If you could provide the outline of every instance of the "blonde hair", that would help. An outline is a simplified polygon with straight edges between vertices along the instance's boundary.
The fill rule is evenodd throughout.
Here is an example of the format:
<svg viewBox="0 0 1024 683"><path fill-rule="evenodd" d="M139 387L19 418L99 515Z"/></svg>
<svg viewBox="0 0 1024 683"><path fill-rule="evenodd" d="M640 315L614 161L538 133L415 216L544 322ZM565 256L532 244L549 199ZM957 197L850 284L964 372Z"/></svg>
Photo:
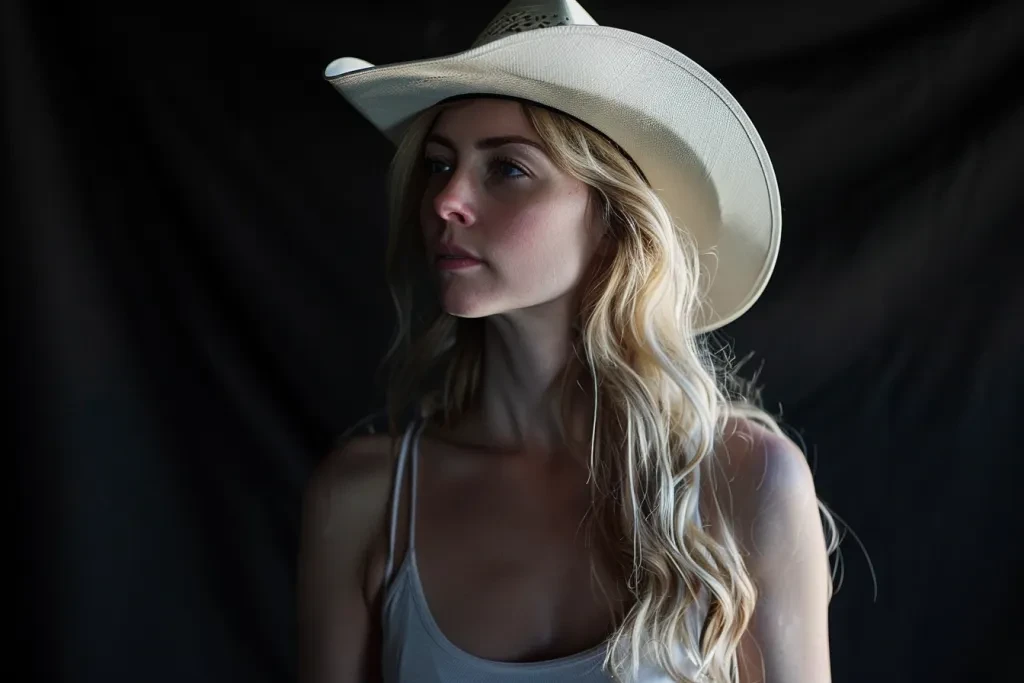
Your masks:
<svg viewBox="0 0 1024 683"><path fill-rule="evenodd" d="M580 289L575 345L578 361L566 364L562 387L590 384L595 408L589 455L593 514L588 515L588 533L597 532L613 556L635 601L626 615L619 615L604 664L621 681L637 674L641 661L649 658L677 681L692 683L678 664L672 649L681 644L697 667L697 680L725 683L738 682L737 648L754 610L756 591L732 531L726 525L716 541L699 522L699 501L720 510L718 500L700 501L701 480L712 475L713 453L731 416L744 416L781 435L779 424L748 395L722 349L712 350L708 335L697 335L693 325L702 302L698 250L686 231L674 224L660 199L625 153L612 141L576 119L533 103L519 103L557 168L593 188L614 248L595 263ZM391 430L397 432L401 414L418 401L422 413L442 413L445 422L455 421L472 403L479 386L483 320L458 318L444 313L429 282L418 212L425 185L422 156L424 139L445 103L423 112L409 125L392 161L389 179L390 226L386 271L397 313L397 331L385 360L389 369L387 399ZM836 525L826 506L818 504L830 534L829 555L837 546Z"/></svg>

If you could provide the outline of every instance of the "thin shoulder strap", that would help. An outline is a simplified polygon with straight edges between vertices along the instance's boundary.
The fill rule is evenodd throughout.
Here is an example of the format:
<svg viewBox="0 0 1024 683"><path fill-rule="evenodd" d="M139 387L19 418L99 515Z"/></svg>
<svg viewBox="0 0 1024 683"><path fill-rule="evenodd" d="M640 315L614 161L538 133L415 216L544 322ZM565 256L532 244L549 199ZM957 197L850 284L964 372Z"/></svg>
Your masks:
<svg viewBox="0 0 1024 683"><path fill-rule="evenodd" d="M397 521L405 463L409 449L409 444L413 431L413 424L411 421L404 432L396 466L391 499L391 508L389 519L388 552L384 576L384 586L389 585L394 567L394 560L397 530Z"/></svg>
<svg viewBox="0 0 1024 683"><path fill-rule="evenodd" d="M420 418L410 445L411 453L411 492L409 506L409 517L408 552L415 552L416 522L419 460L421 435L427 423L427 418Z"/></svg>
<svg viewBox="0 0 1024 683"><path fill-rule="evenodd" d="M406 460L412 458L412 487L409 510L410 517L408 549L414 548L415 524L416 480L417 475L416 460L415 455L418 450L418 437L423 425L424 421L414 419L410 421L404 433L396 467L392 493L388 542L389 542L387 561L385 566L384 581L385 586L389 585L394 571L395 550L397 533L397 523Z"/></svg>

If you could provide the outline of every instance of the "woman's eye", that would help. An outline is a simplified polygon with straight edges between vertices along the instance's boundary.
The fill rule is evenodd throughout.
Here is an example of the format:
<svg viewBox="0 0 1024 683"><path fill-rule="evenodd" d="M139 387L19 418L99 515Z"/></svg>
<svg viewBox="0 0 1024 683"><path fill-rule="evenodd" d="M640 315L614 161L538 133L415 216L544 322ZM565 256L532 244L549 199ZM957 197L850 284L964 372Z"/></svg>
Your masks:
<svg viewBox="0 0 1024 683"><path fill-rule="evenodd" d="M424 167L427 173L432 175L434 172L438 172L438 166L444 167L448 165L441 160L429 158L425 158L423 164L424 162Z"/></svg>
<svg viewBox="0 0 1024 683"><path fill-rule="evenodd" d="M491 166L502 178L509 179L515 179L528 177L528 175L524 169L516 163L508 159L499 158L492 160ZM450 168L449 164L441 159L433 158L425 158L423 161L423 167L428 176L448 172Z"/></svg>
<svg viewBox="0 0 1024 683"><path fill-rule="evenodd" d="M508 160L498 159L494 164L500 169L503 176L511 179L516 178L526 177L526 174L524 170L516 164Z"/></svg>

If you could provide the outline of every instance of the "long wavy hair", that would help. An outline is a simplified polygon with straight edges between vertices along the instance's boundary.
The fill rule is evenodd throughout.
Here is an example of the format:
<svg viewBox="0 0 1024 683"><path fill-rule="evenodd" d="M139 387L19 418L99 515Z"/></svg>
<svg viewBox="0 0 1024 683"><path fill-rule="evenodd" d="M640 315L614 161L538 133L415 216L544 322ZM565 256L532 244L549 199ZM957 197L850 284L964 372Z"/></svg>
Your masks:
<svg viewBox="0 0 1024 683"><path fill-rule="evenodd" d="M632 598L628 611L612 607L616 626L603 666L620 681L636 676L643 661L655 663L676 681L694 683L679 663L677 648L682 646L698 681L737 683L739 674L738 646L756 605L756 590L731 529L725 524L715 539L700 523L700 505L722 511L716 496L703 500L701 482L712 476L715 447L723 441L729 417L743 416L782 434L777 421L759 407L757 397L739 377L727 347L694 330L703 292L697 248L687 232L674 224L661 200L631 160L613 141L572 117L537 104L519 102L555 166L593 189L613 247L593 262L577 293L578 311L573 325L575 354L563 371L563 417L571 414L568 387L588 386L594 407L589 449L591 504L585 526L589 539L600 538L599 552L612 561ZM386 399L391 431L396 435L404 415L410 408L452 424L472 406L480 385L484 320L456 318L443 311L428 272L418 214L426 182L422 159L424 139L445 102L422 113L409 125L389 168L390 226L385 270L397 313L397 331L381 368L387 371ZM819 502L831 555L838 545L835 522L826 506Z"/></svg>

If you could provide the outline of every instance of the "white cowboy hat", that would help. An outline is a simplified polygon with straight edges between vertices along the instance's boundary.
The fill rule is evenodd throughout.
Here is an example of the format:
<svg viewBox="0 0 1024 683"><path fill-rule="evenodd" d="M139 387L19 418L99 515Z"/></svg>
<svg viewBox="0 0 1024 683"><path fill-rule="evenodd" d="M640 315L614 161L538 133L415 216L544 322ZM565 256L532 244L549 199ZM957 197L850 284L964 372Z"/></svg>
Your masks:
<svg viewBox="0 0 1024 683"><path fill-rule="evenodd" d="M618 144L642 171L679 226L693 234L709 277L698 331L708 332L740 317L762 293L775 266L781 235L781 207L776 177L760 136L734 97L702 67L669 46L630 31L598 25L576 0L512 0L487 26L469 50L448 56L380 66L352 57L339 58L327 66L323 77L378 129L397 145L407 124L419 112L449 98L474 94L500 95L533 101L580 119Z"/></svg>

